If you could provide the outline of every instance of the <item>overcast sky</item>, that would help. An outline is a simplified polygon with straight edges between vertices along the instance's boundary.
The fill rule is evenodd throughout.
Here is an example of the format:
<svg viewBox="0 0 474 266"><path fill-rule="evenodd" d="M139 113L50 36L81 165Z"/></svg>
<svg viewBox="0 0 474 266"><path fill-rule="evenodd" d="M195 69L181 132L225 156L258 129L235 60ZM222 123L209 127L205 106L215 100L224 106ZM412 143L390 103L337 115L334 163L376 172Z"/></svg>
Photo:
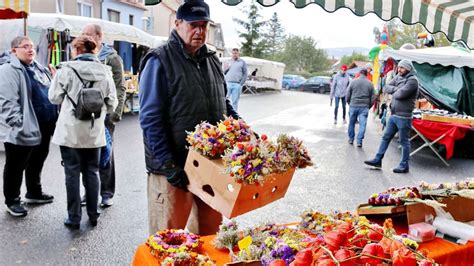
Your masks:
<svg viewBox="0 0 474 266"><path fill-rule="evenodd" d="M333 13L329 13L325 11L319 6L315 4L311 4L302 9L298 9L288 0L281 0L279 3L271 7L261 7L261 14L264 19L270 19L274 11L277 12L283 26L288 34L313 37L318 43L318 48L349 47L360 47L371 48L375 46L372 30L375 26L381 28L384 22L373 14L369 14L363 17L359 17L353 14L350 10L343 8ZM216 23L221 23L224 33L224 37L227 47L239 46L240 41L237 34L237 30L243 30L231 18L236 17L245 21L246 17L240 10L249 4L251 0L244 0L244 2L236 6L228 6L224 4L219 0L209 0L206 2L210 5L211 13L211 17Z"/></svg>

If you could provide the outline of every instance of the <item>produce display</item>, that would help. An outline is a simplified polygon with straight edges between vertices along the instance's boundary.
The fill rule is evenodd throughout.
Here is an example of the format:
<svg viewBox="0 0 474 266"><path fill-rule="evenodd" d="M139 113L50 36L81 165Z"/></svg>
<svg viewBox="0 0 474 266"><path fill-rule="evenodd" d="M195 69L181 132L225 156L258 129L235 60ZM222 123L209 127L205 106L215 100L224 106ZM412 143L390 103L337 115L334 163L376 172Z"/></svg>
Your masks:
<svg viewBox="0 0 474 266"><path fill-rule="evenodd" d="M368 204L375 206L400 205L403 205L405 201L409 201L415 199L421 199L422 196L417 187L403 187L401 188L390 188L383 192L379 193L375 193L370 196L368 200Z"/></svg>
<svg viewBox="0 0 474 266"><path fill-rule="evenodd" d="M386 220L383 227L369 222L364 216L357 216L347 212L335 212L327 215L322 213L309 211L304 212L301 216L303 220L298 227L268 224L245 230L239 230L237 224L233 221L223 224L215 240L214 245L219 248L228 248L233 261L245 261L260 260L263 265L279 265L302 266L325 265L402 265L407 266L414 265L435 265L435 263L426 258L424 254L416 251L418 244L404 235L396 235L390 218Z"/></svg>

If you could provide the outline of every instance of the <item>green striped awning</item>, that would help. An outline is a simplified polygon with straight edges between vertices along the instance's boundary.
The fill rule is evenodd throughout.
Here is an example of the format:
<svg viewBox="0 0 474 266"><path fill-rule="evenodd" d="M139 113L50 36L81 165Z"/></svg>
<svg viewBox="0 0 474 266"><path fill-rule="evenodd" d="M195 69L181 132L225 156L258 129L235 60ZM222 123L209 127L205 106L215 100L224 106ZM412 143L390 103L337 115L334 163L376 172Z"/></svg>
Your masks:
<svg viewBox="0 0 474 266"><path fill-rule="evenodd" d="M319 5L327 12L333 12L340 8L344 7L349 9L356 15L363 16L371 12L375 13L382 19L387 21L393 18L398 17L405 23L409 24L422 23L428 31L432 33L441 32L445 33L450 41L454 41L463 40L470 48L474 48L474 0L289 0L294 4L296 8L302 8L312 3ZM281 0L256 0L263 6L271 6L277 4ZM242 0L220 0L227 5L236 5L242 2ZM162 0L145 0L146 5L153 5L158 3Z"/></svg>

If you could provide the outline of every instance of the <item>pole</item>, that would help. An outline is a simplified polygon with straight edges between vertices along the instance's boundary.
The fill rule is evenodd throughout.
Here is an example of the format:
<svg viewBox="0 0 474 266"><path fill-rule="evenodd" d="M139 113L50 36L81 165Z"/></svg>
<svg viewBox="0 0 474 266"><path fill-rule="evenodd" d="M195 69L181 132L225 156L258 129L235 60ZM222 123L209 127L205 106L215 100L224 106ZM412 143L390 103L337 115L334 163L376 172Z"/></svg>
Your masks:
<svg viewBox="0 0 474 266"><path fill-rule="evenodd" d="M24 33L24 36L27 36L27 17L25 16L23 20L24 24L23 22Z"/></svg>

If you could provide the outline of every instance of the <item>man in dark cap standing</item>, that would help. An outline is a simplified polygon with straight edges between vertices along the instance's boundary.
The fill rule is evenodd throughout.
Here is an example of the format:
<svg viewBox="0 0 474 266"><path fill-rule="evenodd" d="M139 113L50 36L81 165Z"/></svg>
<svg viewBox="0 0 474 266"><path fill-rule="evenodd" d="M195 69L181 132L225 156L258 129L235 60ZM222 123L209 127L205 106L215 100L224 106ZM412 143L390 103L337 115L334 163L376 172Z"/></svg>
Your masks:
<svg viewBox="0 0 474 266"><path fill-rule="evenodd" d="M408 173L409 169L408 160L409 162L410 146L409 133L411 129L412 119L412 112L414 108L418 93L418 81L415 75L415 71L411 62L407 60L401 60L398 65L398 75L388 84L383 87L383 93L392 94L392 99L390 106L392 115L390 117L383 135L381 144L380 144L378 152L373 160L366 161L363 163L380 169L382 165L382 160L390 142L396 133L399 132L399 137L402 148L402 154L399 166L393 169L393 173Z"/></svg>
<svg viewBox="0 0 474 266"><path fill-rule="evenodd" d="M171 33L167 43L153 50L145 56L141 63L140 72L140 122L144 138L146 166L148 173L148 206L149 230L151 234L166 228L185 228L187 224L190 231L204 235L216 233L222 220L222 216L187 190L188 179L183 169L187 155L186 131L192 131L197 124L205 120L213 124L224 118L224 114L239 118L226 97L226 85L220 62L213 51L209 50L205 45L210 17L209 6L202 0L187 1L178 8L175 23L175 28Z"/></svg>

